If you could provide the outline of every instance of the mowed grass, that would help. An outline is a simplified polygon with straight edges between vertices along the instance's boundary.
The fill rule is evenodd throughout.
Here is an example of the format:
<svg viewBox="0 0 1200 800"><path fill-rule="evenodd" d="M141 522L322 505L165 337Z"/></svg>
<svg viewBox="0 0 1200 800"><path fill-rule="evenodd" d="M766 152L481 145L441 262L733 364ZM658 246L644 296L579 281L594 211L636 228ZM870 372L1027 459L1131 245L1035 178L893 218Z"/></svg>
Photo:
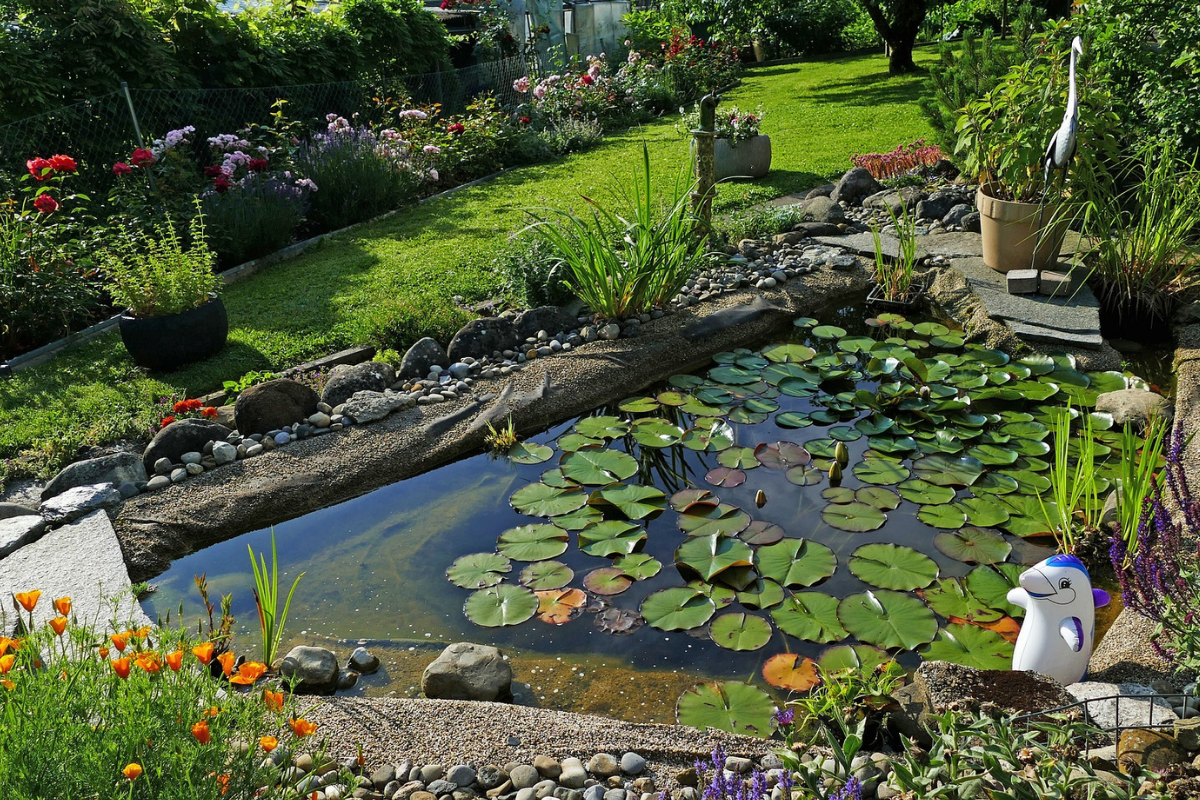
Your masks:
<svg viewBox="0 0 1200 800"><path fill-rule="evenodd" d="M637 170L644 141L659 187L675 180L688 166L689 142L677 132L674 115L609 137L599 147L552 163L513 170L492 181L400 212L332 239L296 259L272 267L223 291L231 323L229 343L220 355L174 373L150 376L135 367L115 333L70 349L48 363L0 382L0 471L0 477L51 473L84 448L124 438L143 441L162 411L161 398L203 395L251 371L279 370L354 344L379 343L381 334L391 331L391 346L403 345L426 333L444 341L471 313L454 302L460 296L466 305L502 295L502 279L491 267L492 257L529 223L530 209L580 207L584 196L610 200ZM845 171L854 153L885 151L931 133L915 102L923 88L922 76L888 77L882 55L847 56L751 70L722 103L749 110L761 103L768 112L762 129L773 138L772 174L754 185L722 185L717 207L728 209L813 187ZM918 60L933 61L931 50L918 54Z"/></svg>

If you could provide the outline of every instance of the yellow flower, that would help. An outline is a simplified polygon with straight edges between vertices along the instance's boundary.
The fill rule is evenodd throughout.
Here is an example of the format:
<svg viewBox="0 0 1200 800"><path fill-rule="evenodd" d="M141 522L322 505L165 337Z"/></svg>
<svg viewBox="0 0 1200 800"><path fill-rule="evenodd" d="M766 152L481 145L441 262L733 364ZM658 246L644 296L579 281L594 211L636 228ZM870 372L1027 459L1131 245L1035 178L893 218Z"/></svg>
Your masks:
<svg viewBox="0 0 1200 800"><path fill-rule="evenodd" d="M134 762L127 765L122 771L125 777L131 782L137 779L143 772L143 767L138 763Z"/></svg>
<svg viewBox="0 0 1200 800"><path fill-rule="evenodd" d="M260 739L260 743L263 749L269 753L278 747L278 740L272 736L262 736Z"/></svg>
<svg viewBox="0 0 1200 800"><path fill-rule="evenodd" d="M18 604L28 612L32 612L38 601L42 593L40 590L32 590L34 591L16 593L15 598Z"/></svg>
<svg viewBox="0 0 1200 800"><path fill-rule="evenodd" d="M69 614L72 606L72 602L70 597L63 597L54 600L53 604L56 610L61 616L65 616Z"/></svg>
<svg viewBox="0 0 1200 800"><path fill-rule="evenodd" d="M65 616L60 616L50 620L49 624L57 636L62 636L65 630L68 620Z"/></svg>

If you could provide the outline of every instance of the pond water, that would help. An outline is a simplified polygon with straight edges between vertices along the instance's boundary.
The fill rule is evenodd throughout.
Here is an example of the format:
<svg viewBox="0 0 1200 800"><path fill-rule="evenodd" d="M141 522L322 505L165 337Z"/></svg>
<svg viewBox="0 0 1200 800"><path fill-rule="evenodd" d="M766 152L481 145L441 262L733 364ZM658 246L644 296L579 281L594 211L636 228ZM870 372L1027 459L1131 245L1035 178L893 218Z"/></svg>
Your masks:
<svg viewBox="0 0 1200 800"><path fill-rule="evenodd" d="M713 368L647 389L641 402L604 408L530 439L555 451L544 463L523 464L479 454L275 527L283 589L304 572L289 614L286 647L298 643L367 643L384 658L384 670L361 681L356 693L418 696L420 671L445 644L461 640L495 644L511 655L524 702L648 721L671 721L679 692L702 677L758 682L767 659L785 652L818 659L833 644L868 641L888 647L909 668L921 661L910 645L935 639L939 657L961 651L965 661L993 665L1011 654L1015 610L998 600L1020 568L1052 554L1052 541L1038 535L1034 495L1045 488L1049 424L1069 396L1078 408L1121 379L1117 373L1082 375L1065 362L1036 357L1020 362L968 345L940 323L865 325L862 309L848 307L802 322L761 348L717 355ZM257 623L247 547L269 554L271 531L264 528L175 561L145 605L149 614L196 622L203 611L192 578L204 572L213 596L232 594L239 652L257 653ZM531 616L530 563L546 571L534 589L596 588L563 595L557 607L545 596L539 609L569 620L555 625ZM501 587L474 591L448 582L447 572L461 557L498 552L506 558L458 575L459 583ZM858 639L812 603L853 597L865 605L844 618ZM829 472L839 440L848 452L840 491L832 491ZM1092 414L1110 461L1120 459L1119 435ZM534 491L550 519L519 514L510 502L529 503ZM463 612L469 597L476 617L489 623L528 620L495 627L476 626ZM647 487L636 503L607 484ZM717 620L724 648L710 637L709 620ZM716 495L675 494L691 486ZM892 547L854 553L871 543Z"/></svg>

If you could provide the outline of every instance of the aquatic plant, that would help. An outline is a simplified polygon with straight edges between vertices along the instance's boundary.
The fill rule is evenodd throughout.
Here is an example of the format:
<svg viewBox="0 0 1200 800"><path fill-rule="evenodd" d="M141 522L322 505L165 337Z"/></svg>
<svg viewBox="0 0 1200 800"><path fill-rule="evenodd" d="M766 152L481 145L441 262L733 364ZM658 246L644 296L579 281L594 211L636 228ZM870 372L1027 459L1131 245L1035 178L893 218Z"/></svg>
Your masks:
<svg viewBox="0 0 1200 800"><path fill-rule="evenodd" d="M1118 534L1123 540L1126 552L1122 563L1122 567L1128 567L1137 550L1139 539L1139 523L1156 486L1166 436L1171 427L1169 421L1160 416L1154 416L1147 425L1142 438L1138 437L1130 423L1124 425L1122 436L1122 449L1126 456L1121 462L1121 472L1118 501L1119 528Z"/></svg>
<svg viewBox="0 0 1200 800"><path fill-rule="evenodd" d="M265 557L260 554L256 557L253 549L248 546L255 584L254 595L261 629L263 659L268 665L273 664L282 638L291 602L297 586L306 573L301 572L292 583L281 613L278 607L279 582L277 553L274 532L272 528L271 537L271 563L269 573Z"/></svg>
<svg viewBox="0 0 1200 800"><path fill-rule="evenodd" d="M1097 529L1102 506L1099 496L1095 459L1096 445L1091 415L1082 415L1083 429L1079 437L1071 438L1073 411L1070 402L1055 415L1053 424L1054 460L1049 471L1051 501L1047 502L1039 496L1042 512L1056 539L1061 552L1072 554L1076 552L1086 531Z"/></svg>
<svg viewBox="0 0 1200 800"><path fill-rule="evenodd" d="M909 299L912 291L917 261L917 247L915 221L910 215L906 206L902 205L898 215L890 205L886 210L894 226L898 243L898 255L894 259L884 254L879 225L873 225L871 230L875 249L875 260L874 275L876 282L886 299L892 301L903 301Z"/></svg>

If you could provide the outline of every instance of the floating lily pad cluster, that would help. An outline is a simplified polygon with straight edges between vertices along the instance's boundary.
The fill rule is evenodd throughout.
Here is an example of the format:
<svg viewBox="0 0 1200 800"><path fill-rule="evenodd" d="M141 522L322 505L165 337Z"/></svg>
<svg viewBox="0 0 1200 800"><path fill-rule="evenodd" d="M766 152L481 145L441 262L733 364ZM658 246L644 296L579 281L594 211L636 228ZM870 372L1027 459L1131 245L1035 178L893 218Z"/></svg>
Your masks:
<svg viewBox="0 0 1200 800"><path fill-rule="evenodd" d="M602 631L628 634L642 624L664 631L703 632L716 646L731 650L790 649L786 637L831 646L817 660L826 667L875 665L900 650L984 668L1007 668L1021 613L1004 599L1023 567L1009 562L1016 537L1045 537L1051 424L1059 413L1088 414L1101 453L1108 457L1098 469L1102 481L1116 478L1122 442L1110 415L1093 411L1098 393L1144 384L1118 372L1079 372L1072 357L1036 355L1018 358L971 343L937 322L911 323L895 314L869 320L874 336L850 336L840 327L797 319L806 341L719 353L705 375L675 375L661 391L625 400L612 413L582 419L556 441L558 463L510 497L516 512L543 519L501 533L495 552L463 556L446 573L454 584L473 591L463 607L468 618L483 626L514 625L534 618L562 625L590 606ZM815 538L802 538L717 495L753 482L756 473L782 475L833 530L812 535L838 546L842 556ZM684 696L678 707L680 721L764 733L771 702L733 684L711 684ZM644 552L650 521L669 512L676 530L657 523L654 536L676 536L672 565L681 582L647 594L636 608L621 606L619 596L637 582L656 578L664 565ZM690 451L706 465L688 487L668 493L648 483L652 454ZM854 548L854 536L879 531L907 502L930 531L926 551L873 539ZM763 679L781 689L804 690L815 680L816 663L785 651L766 660ZM842 567L862 583L861 590L836 598L818 587ZM605 562L579 579L560 558L571 548ZM745 428L772 420L789 440L760 443ZM947 576L931 555L937 553L964 565ZM553 455L536 445L521 451L524 459Z"/></svg>

